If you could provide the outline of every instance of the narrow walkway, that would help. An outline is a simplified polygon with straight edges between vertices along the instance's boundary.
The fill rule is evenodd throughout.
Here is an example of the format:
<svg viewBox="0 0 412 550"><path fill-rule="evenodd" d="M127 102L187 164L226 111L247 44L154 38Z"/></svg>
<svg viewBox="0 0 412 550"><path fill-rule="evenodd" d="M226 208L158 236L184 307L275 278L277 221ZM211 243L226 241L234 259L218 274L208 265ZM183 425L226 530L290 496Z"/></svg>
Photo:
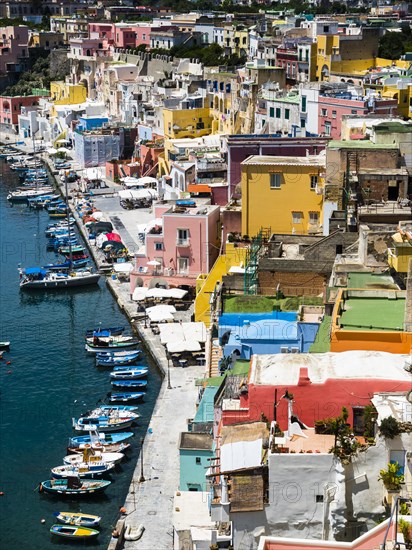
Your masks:
<svg viewBox="0 0 412 550"><path fill-rule="evenodd" d="M170 367L170 376L172 389L168 389L167 376L164 381L157 400L143 448L143 466L144 482L139 482L141 471L141 456L134 473L129 492L125 502L127 513L125 524L137 525L143 524L146 530L139 541L125 541L124 546L126 550L138 549L143 550L160 550L172 548L172 539L173 535L172 518L173 496L179 485L179 433L187 430L187 419L192 418L196 411L197 389L194 382L204 374L204 366L192 366L185 368ZM139 325L138 330L145 338L147 344L155 353L167 373L167 362L163 347L151 331Z"/></svg>

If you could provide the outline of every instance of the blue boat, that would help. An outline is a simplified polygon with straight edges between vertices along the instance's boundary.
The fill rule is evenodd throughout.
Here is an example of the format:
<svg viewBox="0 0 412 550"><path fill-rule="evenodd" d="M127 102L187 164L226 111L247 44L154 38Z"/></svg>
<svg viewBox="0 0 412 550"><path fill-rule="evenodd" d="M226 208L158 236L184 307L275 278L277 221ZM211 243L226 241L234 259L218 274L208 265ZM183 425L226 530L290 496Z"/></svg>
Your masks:
<svg viewBox="0 0 412 550"><path fill-rule="evenodd" d="M114 366L112 372L123 372L130 371L131 369L135 370L139 369L143 371L146 371L142 374L141 378L142 377L146 376L148 372L148 368L145 366L124 365L122 366Z"/></svg>
<svg viewBox="0 0 412 550"><path fill-rule="evenodd" d="M63 479L55 479L42 481L39 485L39 492L45 492L53 494L66 495L83 495L97 493L105 490L111 483L109 480L81 480L75 476Z"/></svg>
<svg viewBox="0 0 412 550"><path fill-rule="evenodd" d="M142 352L138 351L129 355L125 355L121 357L103 357L99 354L97 354L96 361L97 366L107 367L124 366L131 365L136 362L141 353Z"/></svg>
<svg viewBox="0 0 412 550"><path fill-rule="evenodd" d="M148 381L138 380L112 380L111 382L112 386L116 389L119 388L123 388L133 390L139 389L140 390L146 390Z"/></svg>
<svg viewBox="0 0 412 550"><path fill-rule="evenodd" d="M61 264L48 264L44 266L43 265L43 269L46 269L50 271L61 271L68 270L72 268L77 269L77 268L81 268L87 266L89 260L87 257L86 259L76 260L71 260L73 261L68 260L65 262Z"/></svg>
<svg viewBox="0 0 412 550"><path fill-rule="evenodd" d="M73 446L77 446L85 444L91 444L96 440L104 446L106 446L124 442L134 436L134 432L108 433L100 433L96 431L92 431L89 435L74 436L69 439L69 447ZM137 406L132 409L136 410Z"/></svg>
<svg viewBox="0 0 412 550"><path fill-rule="evenodd" d="M118 393L113 392L109 393L109 400L115 402L116 402L123 401L121 402L137 401L143 399L143 398L145 394L144 392L128 392Z"/></svg>
<svg viewBox="0 0 412 550"><path fill-rule="evenodd" d="M94 329L90 329L86 330L86 337L91 337L95 335L100 336L107 335L105 336L112 335L119 335L123 333L125 329L125 326L117 326L115 327L101 328L101 327ZM105 332L109 333L107 334L101 334Z"/></svg>
<svg viewBox="0 0 412 550"><path fill-rule="evenodd" d="M138 367L136 368L120 369L112 371L110 374L110 378L115 380L124 379L129 379L133 380L141 378L147 376L148 371L148 367Z"/></svg>
<svg viewBox="0 0 412 550"><path fill-rule="evenodd" d="M108 405L100 405L101 410L109 410L130 411L134 412L138 410L138 406L128 405L130 406L124 405L117 405L112 404Z"/></svg>

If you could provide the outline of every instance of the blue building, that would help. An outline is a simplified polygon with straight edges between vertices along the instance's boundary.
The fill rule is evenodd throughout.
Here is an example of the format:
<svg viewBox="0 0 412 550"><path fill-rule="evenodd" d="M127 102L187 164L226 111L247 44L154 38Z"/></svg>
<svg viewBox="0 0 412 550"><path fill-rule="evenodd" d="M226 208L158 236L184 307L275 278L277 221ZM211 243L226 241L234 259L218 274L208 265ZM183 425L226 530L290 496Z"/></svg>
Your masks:
<svg viewBox="0 0 412 550"><path fill-rule="evenodd" d="M219 340L224 349L224 356L236 355L240 359L250 359L252 355L259 354L294 353L301 353L308 352L311 345L314 341L319 328L321 319L317 322L306 322L298 321L298 312L282 312L275 311L268 313L260 313L222 314L219 319Z"/></svg>
<svg viewBox="0 0 412 550"><path fill-rule="evenodd" d="M109 121L108 117L104 116L89 116L85 115L79 118L79 122L76 128L80 131L84 132L85 131L90 131L104 127L102 126Z"/></svg>
<svg viewBox="0 0 412 550"><path fill-rule="evenodd" d="M213 455L213 437L211 433L195 432L182 432L180 435L179 449L180 461L180 480L179 489L182 491L206 491L206 472L210 465L210 460Z"/></svg>

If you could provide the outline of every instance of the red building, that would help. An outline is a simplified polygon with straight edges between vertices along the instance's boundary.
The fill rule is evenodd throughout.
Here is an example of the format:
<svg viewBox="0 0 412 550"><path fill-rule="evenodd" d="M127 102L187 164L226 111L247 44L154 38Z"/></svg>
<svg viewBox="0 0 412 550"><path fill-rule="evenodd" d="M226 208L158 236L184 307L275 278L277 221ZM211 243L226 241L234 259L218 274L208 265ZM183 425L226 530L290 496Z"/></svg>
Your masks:
<svg viewBox="0 0 412 550"><path fill-rule="evenodd" d="M348 420L356 429L361 427L364 407L370 404L370 400L374 393L397 391L409 391L411 386L410 374L403 369L408 356L375 351L348 351L339 353L254 355L252 358L247 389L240 392L240 405L232 408L226 407L221 414L224 425L241 422L258 421L263 413L270 421L274 420L275 398L277 402L277 419L282 430L287 428L288 399L281 399L286 391L293 396L293 411L307 427L314 427L316 420L339 416L343 407L347 407L349 414Z"/></svg>
<svg viewBox="0 0 412 550"><path fill-rule="evenodd" d="M18 123L18 117L21 113L21 107L29 107L38 105L38 103L40 96L31 95L33 96L0 96L0 125L11 126L17 127Z"/></svg>
<svg viewBox="0 0 412 550"><path fill-rule="evenodd" d="M297 48L278 47L276 51L276 66L281 67L285 69L286 79L290 83L295 83L297 79L298 73L298 55Z"/></svg>

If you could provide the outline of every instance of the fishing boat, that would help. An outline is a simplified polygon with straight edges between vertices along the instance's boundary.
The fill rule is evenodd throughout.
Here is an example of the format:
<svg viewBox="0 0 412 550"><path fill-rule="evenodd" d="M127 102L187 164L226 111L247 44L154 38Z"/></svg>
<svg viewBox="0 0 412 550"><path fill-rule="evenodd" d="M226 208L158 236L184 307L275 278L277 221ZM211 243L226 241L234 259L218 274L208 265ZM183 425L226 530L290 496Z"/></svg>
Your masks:
<svg viewBox="0 0 412 550"><path fill-rule="evenodd" d="M87 258L79 260L74 260L71 262L68 260L60 264L47 264L42 268L51 271L60 271L69 270L72 268L77 269L81 268L86 267L89 261L89 260L88 256Z"/></svg>
<svg viewBox="0 0 412 550"><path fill-rule="evenodd" d="M100 477L114 469L114 463L96 462L81 462L80 464L68 465L66 464L52 468L51 473L52 478L57 479L61 479L74 476L82 478L91 478Z"/></svg>
<svg viewBox="0 0 412 550"><path fill-rule="evenodd" d="M141 353L140 351L136 351L131 353L120 356L115 356L105 355L101 353L96 354L96 365L104 367L126 366L135 363L138 359Z"/></svg>
<svg viewBox="0 0 412 550"><path fill-rule="evenodd" d="M125 453L130 447L129 443L118 442L120 443L109 443L103 446L101 443L87 444L81 444L77 446L71 446L67 447L67 452L76 455L82 455L85 448L91 448L95 451L102 451L110 453Z"/></svg>
<svg viewBox="0 0 412 550"><path fill-rule="evenodd" d="M125 328L124 326L115 326L117 327L112 327L104 328L100 327L95 329L90 329L86 330L86 337L101 336L110 335L115 336L120 335L124 332ZM108 334L103 334L106 333Z"/></svg>
<svg viewBox="0 0 412 550"><path fill-rule="evenodd" d="M148 372L148 367L144 366L124 365L121 365L113 367L113 372L124 372L133 369L133 370L142 369L146 369L146 375Z"/></svg>
<svg viewBox="0 0 412 550"><path fill-rule="evenodd" d="M78 512L70 512L63 511L59 512L54 512L53 514L56 520L64 524L82 526L91 528L99 526L101 520L100 516Z"/></svg>
<svg viewBox="0 0 412 550"><path fill-rule="evenodd" d="M12 192L7 195L7 200L13 203L22 202L27 202L29 198L39 197L43 195L47 195L53 192L53 188L49 186L45 187L41 187L37 189L29 189L22 191L18 191Z"/></svg>
<svg viewBox="0 0 412 550"><path fill-rule="evenodd" d="M96 409L87 413L86 413L77 420L72 419L74 429L78 431L88 431L92 428L105 432L109 432L121 430L130 427L140 416L137 412L129 411L113 410L109 411L100 409Z"/></svg>
<svg viewBox="0 0 412 550"><path fill-rule="evenodd" d="M132 337L118 336L104 338L92 337L94 338L86 338L86 342L85 347L86 351L92 353L96 353L107 350L119 350L127 348L133 348L140 342Z"/></svg>
<svg viewBox="0 0 412 550"><path fill-rule="evenodd" d="M99 535L99 531L88 527L55 524L51 526L50 531L51 534L65 538L77 540L82 540L94 538Z"/></svg>
<svg viewBox="0 0 412 550"><path fill-rule="evenodd" d="M110 411L114 410L123 411L129 411L134 412L138 411L138 407L137 406L129 405L130 406L122 405L117 405L109 404L107 405L99 405L101 406L99 408L103 411Z"/></svg>
<svg viewBox="0 0 412 550"><path fill-rule="evenodd" d="M117 389L118 388L122 388L132 390L136 390L138 389L142 391L145 391L147 387L147 381L145 380L131 380L127 379L125 380L112 380L111 383L113 387L113 388Z"/></svg>
<svg viewBox="0 0 412 550"><path fill-rule="evenodd" d="M143 399L143 398L145 394L144 392L130 392L116 393L112 392L108 394L108 396L110 401L117 402L121 401L122 402L137 401Z"/></svg>
<svg viewBox="0 0 412 550"><path fill-rule="evenodd" d="M124 457L124 453L112 452L103 452L96 450L89 448L84 448L82 454L72 454L68 455L63 458L64 465L80 467L84 463L90 463L92 464L96 462L111 464L116 464L122 461Z"/></svg>
<svg viewBox="0 0 412 550"><path fill-rule="evenodd" d="M19 269L20 277L20 288L23 290L33 290L37 289L44 290L51 290L69 288L97 284L100 278L99 274L93 272L89 269L81 271L71 271L67 273L63 273L52 271L38 267Z"/></svg>
<svg viewBox="0 0 412 550"><path fill-rule="evenodd" d="M104 491L112 482L108 480L83 480L77 477L70 477L62 479L53 479L42 481L39 485L39 492L44 492L52 494L76 496L99 493Z"/></svg>
<svg viewBox="0 0 412 550"><path fill-rule="evenodd" d="M71 253L74 254L84 254L85 252L85 248L81 245L71 246L60 246L58 252L61 254L66 255Z"/></svg>
<svg viewBox="0 0 412 550"><path fill-rule="evenodd" d="M125 379L134 380L147 376L148 368L144 367L139 368L130 369L122 370L115 370L110 373L110 378L113 380Z"/></svg>
<svg viewBox="0 0 412 550"><path fill-rule="evenodd" d="M95 429L89 430L89 435L76 436L69 438L69 446L78 447L81 445L88 445L90 446L95 443L99 443L99 447L105 447L112 444L116 444L124 442L131 438L134 434L133 432L113 433L108 434L106 433L99 433L99 431Z"/></svg>
<svg viewBox="0 0 412 550"><path fill-rule="evenodd" d="M8 350L10 347L10 341L0 341L0 350Z"/></svg>
<svg viewBox="0 0 412 550"><path fill-rule="evenodd" d="M140 353L139 351L131 350L123 350L125 351L119 350L109 350L111 351L106 351L100 352L96 355L102 358L112 358L110 357L120 358L125 356L129 356L134 354L138 354Z"/></svg>

